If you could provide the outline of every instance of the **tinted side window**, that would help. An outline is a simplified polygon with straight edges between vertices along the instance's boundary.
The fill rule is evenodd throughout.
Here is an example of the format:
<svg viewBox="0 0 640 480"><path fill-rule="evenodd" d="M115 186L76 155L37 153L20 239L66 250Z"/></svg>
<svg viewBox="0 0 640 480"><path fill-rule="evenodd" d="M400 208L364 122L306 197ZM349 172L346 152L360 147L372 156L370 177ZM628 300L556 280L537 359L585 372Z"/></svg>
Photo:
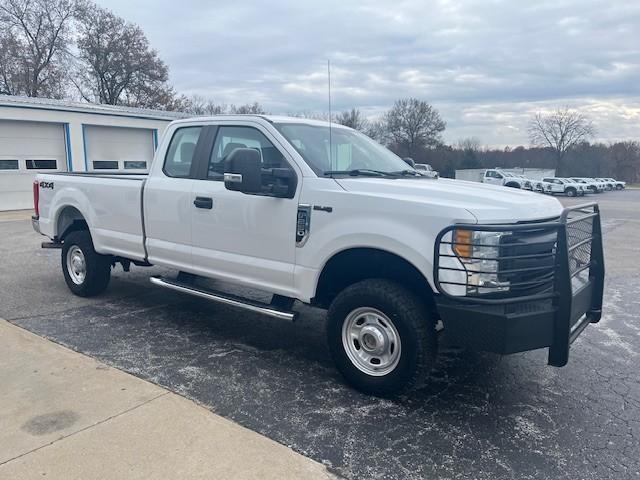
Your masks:
<svg viewBox="0 0 640 480"><path fill-rule="evenodd" d="M209 179L218 180L223 180L224 168L224 162L228 155L234 150L238 148L252 148L260 151L262 162L262 168L286 168L288 165L282 154L261 132L254 128L250 127L233 127L223 126L219 128L210 158L207 175Z"/></svg>
<svg viewBox="0 0 640 480"><path fill-rule="evenodd" d="M178 129L173 136L166 154L164 166L164 171L168 176L175 177L185 178L189 177L195 151L198 140L202 127L186 127Z"/></svg>

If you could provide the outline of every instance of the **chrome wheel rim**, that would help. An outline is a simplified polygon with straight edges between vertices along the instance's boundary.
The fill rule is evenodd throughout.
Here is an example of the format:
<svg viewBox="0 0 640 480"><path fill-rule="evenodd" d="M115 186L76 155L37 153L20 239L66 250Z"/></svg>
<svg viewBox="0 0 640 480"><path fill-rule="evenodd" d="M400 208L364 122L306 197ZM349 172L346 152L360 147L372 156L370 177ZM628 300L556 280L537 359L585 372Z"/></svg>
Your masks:
<svg viewBox="0 0 640 480"><path fill-rule="evenodd" d="M349 359L354 366L364 373L371 376L385 376L395 369L400 359L401 353L401 345L400 336L393 322L383 313L375 308L363 307L354 310L348 314L343 324L342 333L342 339L343 347Z"/></svg>
<svg viewBox="0 0 640 480"><path fill-rule="evenodd" d="M68 250L66 262L68 274L75 285L81 285L84 281L86 277L86 262L85 257L82 251L78 246L74 245Z"/></svg>

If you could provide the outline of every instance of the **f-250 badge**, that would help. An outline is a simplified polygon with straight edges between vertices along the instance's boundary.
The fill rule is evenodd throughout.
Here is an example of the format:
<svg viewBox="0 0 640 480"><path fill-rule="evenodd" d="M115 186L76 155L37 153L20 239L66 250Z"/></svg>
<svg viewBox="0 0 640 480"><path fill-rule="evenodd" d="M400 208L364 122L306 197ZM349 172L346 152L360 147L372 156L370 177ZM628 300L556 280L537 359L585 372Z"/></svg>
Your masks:
<svg viewBox="0 0 640 480"><path fill-rule="evenodd" d="M54 182L46 182L42 181L41 183L40 181L39 187L45 189L47 188L54 189Z"/></svg>

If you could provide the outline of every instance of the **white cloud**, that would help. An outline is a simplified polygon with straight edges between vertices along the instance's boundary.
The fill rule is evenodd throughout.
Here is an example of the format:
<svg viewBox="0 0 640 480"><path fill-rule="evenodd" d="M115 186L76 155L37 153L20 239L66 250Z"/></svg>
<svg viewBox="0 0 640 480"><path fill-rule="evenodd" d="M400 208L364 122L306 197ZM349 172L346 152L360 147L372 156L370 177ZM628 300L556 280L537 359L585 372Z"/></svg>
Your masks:
<svg viewBox="0 0 640 480"><path fill-rule="evenodd" d="M369 115L377 116L398 98L412 95L432 102L448 123L445 137L452 142L463 136L474 136L491 145L526 144L526 122L537 109L566 105L585 109L596 121L600 140L639 138L640 81L640 3L621 0L442 0L431 2L416 0L396 0L391 6L387 0L349 1L328 0L312 4L293 0L265 2L256 0L212 2L201 0L180 3L168 0L150 1L98 0L118 14L141 25L171 69L172 80L179 92L204 94L224 103L242 103L257 100L273 113L326 110L326 60L331 57L335 109L358 107Z"/></svg>

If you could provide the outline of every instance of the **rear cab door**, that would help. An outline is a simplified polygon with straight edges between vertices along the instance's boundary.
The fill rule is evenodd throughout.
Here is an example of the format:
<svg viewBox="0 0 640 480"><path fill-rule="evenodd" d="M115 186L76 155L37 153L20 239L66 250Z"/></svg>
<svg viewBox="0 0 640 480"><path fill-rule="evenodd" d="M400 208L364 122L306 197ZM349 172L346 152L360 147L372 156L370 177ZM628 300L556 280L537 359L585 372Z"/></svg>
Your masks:
<svg viewBox="0 0 640 480"><path fill-rule="evenodd" d="M196 168L196 152L201 149L206 140L204 134L206 128L201 125L177 123L167 131L152 168L152 173L145 184L143 196L144 224L148 259L150 263L186 270L191 269L192 257L191 217L193 206L192 192Z"/></svg>

